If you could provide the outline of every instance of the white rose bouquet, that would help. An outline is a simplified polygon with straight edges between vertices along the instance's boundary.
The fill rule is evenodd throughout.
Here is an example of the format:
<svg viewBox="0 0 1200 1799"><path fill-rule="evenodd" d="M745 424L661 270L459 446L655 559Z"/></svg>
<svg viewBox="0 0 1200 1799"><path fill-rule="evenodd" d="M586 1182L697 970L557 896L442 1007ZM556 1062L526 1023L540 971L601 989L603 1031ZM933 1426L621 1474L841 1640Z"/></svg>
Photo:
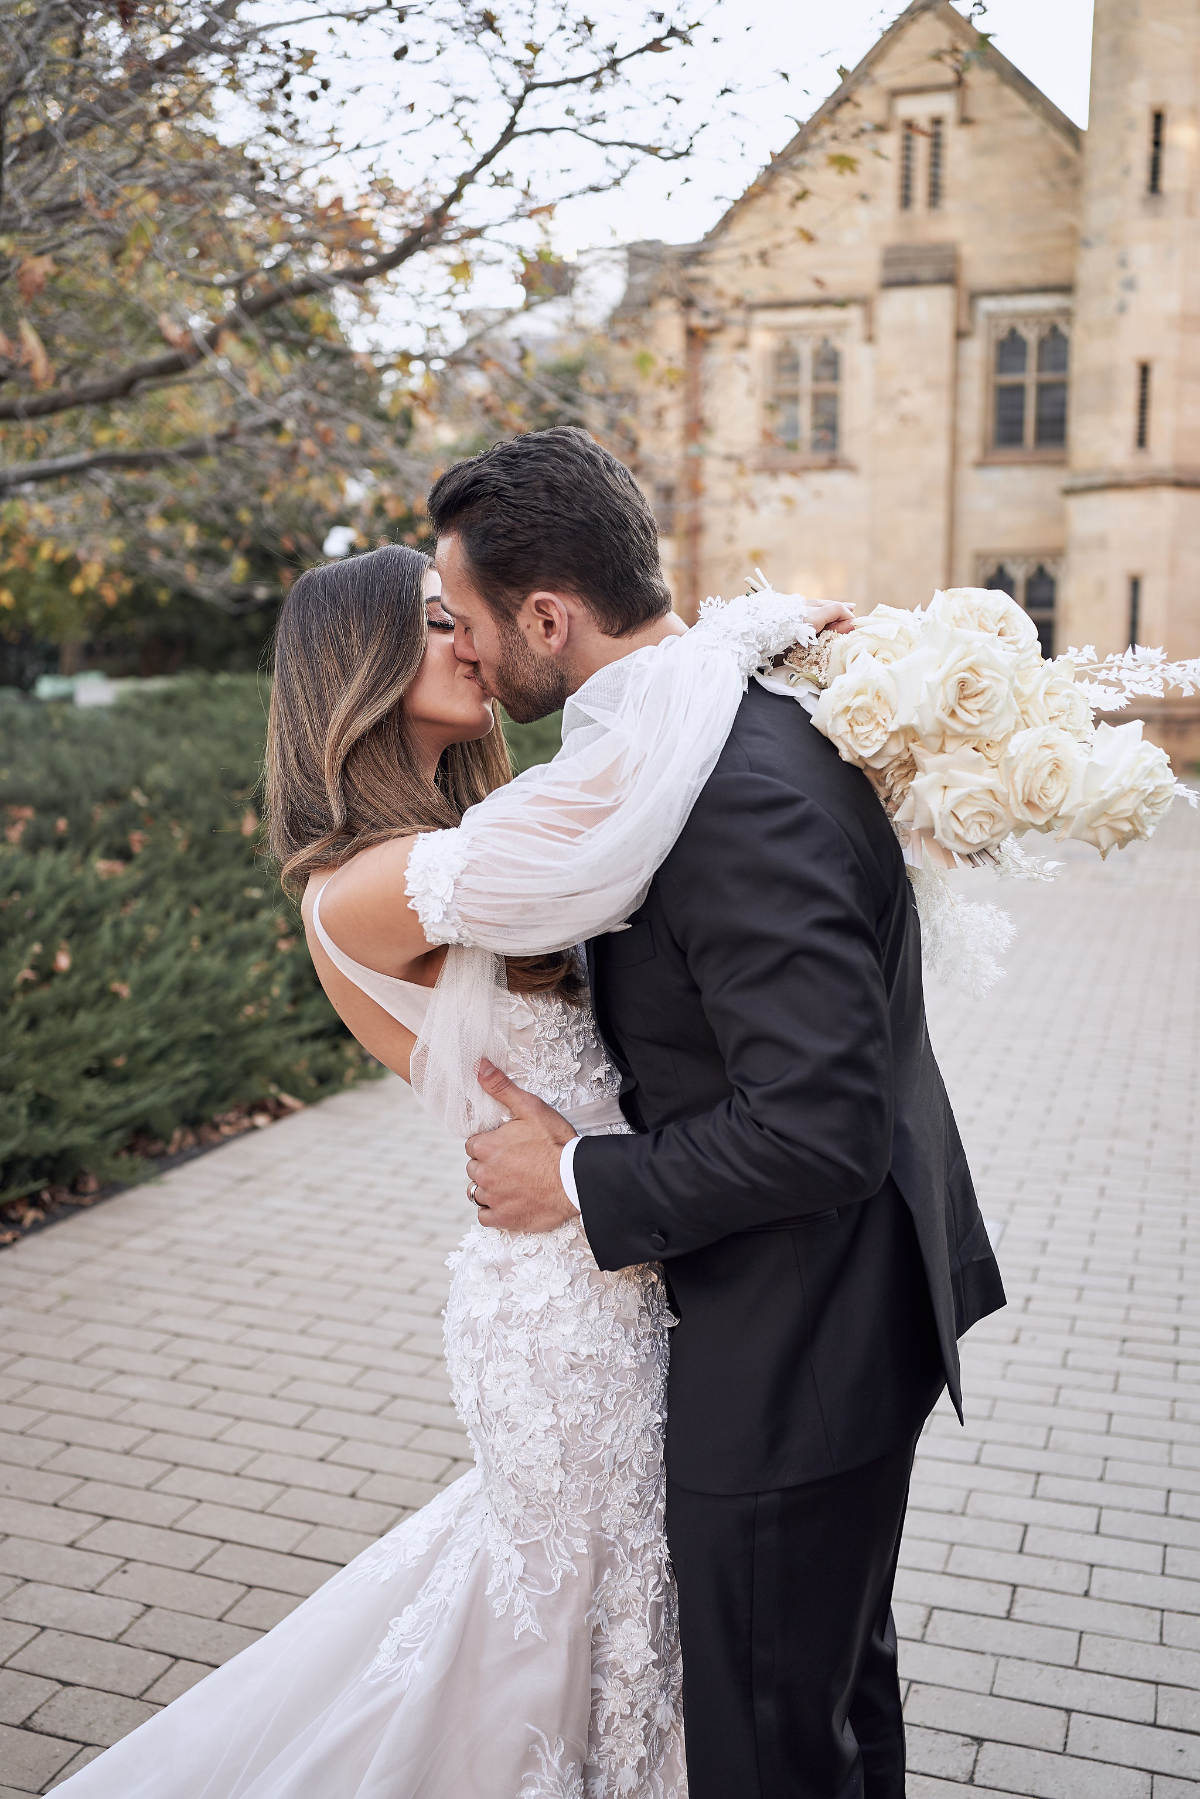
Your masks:
<svg viewBox="0 0 1200 1799"><path fill-rule="evenodd" d="M1170 664L1160 651L1136 650L1098 661L1092 647L1045 661L1032 620L1007 594L992 590L964 588L938 592L922 610L879 606L847 634L824 633L813 646L797 647L783 658L786 677L821 689L812 721L846 759L867 771L914 865L995 862L1011 839L1032 831L1089 842L1104 856L1135 839L1148 838L1177 794L1196 797L1176 782L1166 753L1143 740L1140 720L1116 726L1094 723L1093 708L1120 709L1135 695L1159 695L1168 687L1200 693L1200 661Z"/></svg>
<svg viewBox="0 0 1200 1799"><path fill-rule="evenodd" d="M957 866L992 866L1002 873L1048 880L1059 865L1029 857L1017 840L1031 831L1090 843L1102 854L1150 836L1177 794L1196 804L1196 796L1176 781L1167 754L1143 739L1141 723L1096 723L1094 712L1121 710L1133 697L1159 697L1169 688L1200 694L1200 660L1170 664L1161 650L1138 648L1100 660L1091 646L1045 660L1030 616L1004 592L964 588L937 592L927 607L911 610L880 604L848 633L823 632L813 643L793 646L767 674L799 690L819 690L812 723L871 780L901 842L920 911L924 957L931 970L976 994L985 993L1001 973L999 957L1014 935L1010 917L995 905L967 900L945 880L943 870Z"/></svg>

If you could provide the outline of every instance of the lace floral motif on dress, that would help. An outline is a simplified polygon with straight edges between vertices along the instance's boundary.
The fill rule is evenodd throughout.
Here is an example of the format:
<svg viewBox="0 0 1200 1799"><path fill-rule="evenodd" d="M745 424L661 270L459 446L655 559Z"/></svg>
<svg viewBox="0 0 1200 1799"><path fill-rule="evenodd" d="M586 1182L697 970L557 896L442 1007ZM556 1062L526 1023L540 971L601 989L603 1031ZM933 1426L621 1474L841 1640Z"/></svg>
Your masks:
<svg viewBox="0 0 1200 1799"><path fill-rule="evenodd" d="M471 1441L476 1468L357 1560L354 1578L388 1582L432 1563L419 1589L392 1621L366 1676L407 1689L422 1674L468 1580L484 1578L491 1614L519 1646L539 1645L560 1658L566 1630L582 1635L579 1741L530 1723L529 1763L514 1799L684 1799L677 1609L664 1536L663 1444L669 1313L660 1277L651 1267L606 1274L597 1268L579 1220L546 1234L515 1236L473 1225L449 1260L453 1278L444 1318L445 1354L456 1408ZM619 1079L602 1052L590 1011L551 995L535 994L507 997L508 1073L548 1103L569 1112L616 1093Z"/></svg>
<svg viewBox="0 0 1200 1799"><path fill-rule="evenodd" d="M508 1072L519 1085L537 1094L558 1111L570 1110L584 1099L591 1101L618 1096L620 1081L616 1071L598 1049L591 1011L553 994L537 993L516 998L512 1001L518 1020L528 1020L532 1028L517 1029L512 1036Z"/></svg>
<svg viewBox="0 0 1200 1799"><path fill-rule="evenodd" d="M710 597L701 604L696 641L723 651L734 651L744 679L789 647L815 642L816 633L809 619L809 602L799 595L778 594L772 590L739 597L732 602Z"/></svg>
<svg viewBox="0 0 1200 1799"><path fill-rule="evenodd" d="M428 942L438 944L462 943L465 939L454 904L455 885L463 869L466 853L459 830L426 831L417 837L410 850L405 877L406 893L419 918Z"/></svg>
<svg viewBox="0 0 1200 1799"><path fill-rule="evenodd" d="M593 1586L590 1756L584 1791L597 1799L655 1792L650 1775L662 1758L664 1733L677 1717L679 1675L675 1605L663 1535L662 1443L665 1408L667 1310L660 1281L648 1268L608 1276L598 1271L579 1223L540 1236L510 1237L475 1226L451 1260L455 1276L446 1315L446 1355L457 1408L471 1437L487 1503L481 1526L490 1566L489 1595L496 1614L510 1618L515 1638L544 1636L543 1605L567 1582Z"/></svg>
<svg viewBox="0 0 1200 1799"><path fill-rule="evenodd" d="M516 1799L585 1799L583 1770L577 1760L571 1758L566 1745L560 1737L552 1743L539 1731L535 1747L536 1766L526 1775Z"/></svg>

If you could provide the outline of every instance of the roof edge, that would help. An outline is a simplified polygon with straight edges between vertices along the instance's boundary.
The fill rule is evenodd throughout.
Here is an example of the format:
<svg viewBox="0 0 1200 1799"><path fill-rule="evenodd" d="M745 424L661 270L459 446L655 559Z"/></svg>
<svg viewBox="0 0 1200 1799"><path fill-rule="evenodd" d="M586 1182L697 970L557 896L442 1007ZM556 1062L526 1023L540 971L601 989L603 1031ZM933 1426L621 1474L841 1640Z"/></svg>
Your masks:
<svg viewBox="0 0 1200 1799"><path fill-rule="evenodd" d="M981 66L989 66L1078 151L1082 146L1084 133L1043 91L952 6L949 0L910 0L910 4L894 19L856 65L738 197L731 204L699 242L685 247L698 254L716 237L739 210L796 153L807 146L822 126L863 82L889 46L919 15L939 11L968 48L981 50Z"/></svg>

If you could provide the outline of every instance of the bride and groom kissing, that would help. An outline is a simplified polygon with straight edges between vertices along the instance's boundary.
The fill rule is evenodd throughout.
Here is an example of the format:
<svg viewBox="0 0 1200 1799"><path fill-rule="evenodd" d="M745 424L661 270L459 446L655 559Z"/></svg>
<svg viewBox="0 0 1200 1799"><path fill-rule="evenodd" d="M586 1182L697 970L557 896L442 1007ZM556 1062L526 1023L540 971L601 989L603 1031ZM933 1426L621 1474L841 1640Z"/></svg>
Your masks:
<svg viewBox="0 0 1200 1799"><path fill-rule="evenodd" d="M64 1784L67 1799L811 1799L901 1799L905 1789L903 1725L891 1598L916 1439L943 1387L961 1412L957 1337L1003 1302L1003 1290L925 1024L919 926L899 844L871 785L810 725L806 699L771 672L784 650L821 628L852 629L849 609L766 592L710 609L690 631L671 611L651 511L628 470L581 431L559 428L507 441L447 471L428 498L437 559L394 545L308 571L292 585L278 624L266 770L272 850L301 906L317 975L351 1032L467 1142L471 1226L454 1256L444 1335L451 1382L475 1467L343 1569L270 1632ZM563 708L563 750L512 781L493 701L524 722Z"/></svg>

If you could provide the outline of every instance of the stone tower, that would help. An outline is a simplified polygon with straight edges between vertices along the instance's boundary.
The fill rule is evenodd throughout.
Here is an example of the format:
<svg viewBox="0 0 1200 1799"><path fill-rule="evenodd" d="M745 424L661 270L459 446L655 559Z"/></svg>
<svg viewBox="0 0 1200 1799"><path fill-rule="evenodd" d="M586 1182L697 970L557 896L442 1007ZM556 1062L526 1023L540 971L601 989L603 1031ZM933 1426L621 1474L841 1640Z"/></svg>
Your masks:
<svg viewBox="0 0 1200 1799"><path fill-rule="evenodd" d="M1071 354L1070 465L1064 487L1067 511L1067 576L1059 644L1093 641L1102 652L1123 649L1131 640L1164 645L1173 656L1200 655L1200 5L1197 0L1095 0L1094 43ZM1195 703L1160 709L1155 732L1172 748L1196 742Z"/></svg>

